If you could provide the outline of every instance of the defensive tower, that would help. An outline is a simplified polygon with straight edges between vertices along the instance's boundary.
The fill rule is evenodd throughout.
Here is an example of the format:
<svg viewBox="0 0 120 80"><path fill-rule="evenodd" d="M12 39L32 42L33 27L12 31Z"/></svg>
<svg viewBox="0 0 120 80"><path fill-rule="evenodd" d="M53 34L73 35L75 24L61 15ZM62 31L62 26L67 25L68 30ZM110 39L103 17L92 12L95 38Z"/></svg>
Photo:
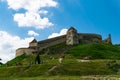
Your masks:
<svg viewBox="0 0 120 80"><path fill-rule="evenodd" d="M67 31L66 40L66 44L69 45L79 44L78 34L76 29L72 27Z"/></svg>

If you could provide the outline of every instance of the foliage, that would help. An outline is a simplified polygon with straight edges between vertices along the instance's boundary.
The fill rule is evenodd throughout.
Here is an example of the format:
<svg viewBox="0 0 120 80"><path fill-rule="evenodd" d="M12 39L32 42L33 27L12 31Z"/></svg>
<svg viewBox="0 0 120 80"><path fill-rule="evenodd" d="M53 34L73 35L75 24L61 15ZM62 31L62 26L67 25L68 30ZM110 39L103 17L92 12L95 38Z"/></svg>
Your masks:
<svg viewBox="0 0 120 80"><path fill-rule="evenodd" d="M0 66L3 65L2 61L1 63L0 61ZM1 57L0 60L2 60Z"/></svg>
<svg viewBox="0 0 120 80"><path fill-rule="evenodd" d="M41 62L41 60L39 55L38 53L35 59L35 63L37 64L40 64Z"/></svg>

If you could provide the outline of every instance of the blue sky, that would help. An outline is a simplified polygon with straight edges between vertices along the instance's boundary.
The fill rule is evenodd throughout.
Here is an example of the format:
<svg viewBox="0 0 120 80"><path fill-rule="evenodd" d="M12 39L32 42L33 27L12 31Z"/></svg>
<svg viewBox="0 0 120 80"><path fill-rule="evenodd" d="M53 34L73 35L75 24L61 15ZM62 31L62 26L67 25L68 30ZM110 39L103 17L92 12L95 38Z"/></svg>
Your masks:
<svg viewBox="0 0 120 80"><path fill-rule="evenodd" d="M15 57L15 50L20 47L27 47L29 42L34 38L35 38L39 41L45 39L64 34L70 26L74 26L80 33L92 33L101 34L104 40L108 35L110 33L112 37L112 40L113 44L120 44L120 36L119 38L120 30L120 0L0 0L0 41L4 41L0 44L0 56L3 60L3 62L5 62ZM4 49L8 49L5 52ZM10 55L8 56L6 58L6 55Z"/></svg>

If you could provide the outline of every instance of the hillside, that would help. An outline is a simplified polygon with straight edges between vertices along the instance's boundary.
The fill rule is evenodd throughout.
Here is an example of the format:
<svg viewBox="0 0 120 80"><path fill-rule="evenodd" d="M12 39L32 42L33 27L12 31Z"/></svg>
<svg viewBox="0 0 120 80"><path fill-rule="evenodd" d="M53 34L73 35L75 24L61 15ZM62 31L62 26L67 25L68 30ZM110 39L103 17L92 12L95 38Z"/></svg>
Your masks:
<svg viewBox="0 0 120 80"><path fill-rule="evenodd" d="M114 45L106 44L86 44L84 45L78 45L71 49L65 52L65 54L70 54L77 58L82 59L86 58L87 57L89 59L120 59L120 47Z"/></svg>
<svg viewBox="0 0 120 80"><path fill-rule="evenodd" d="M39 54L41 54L40 57L43 61L45 60L49 61L50 59L51 58L58 59L59 57L64 55L66 59L86 59L86 58L91 60L92 58L92 60L97 59L106 59L119 60L120 58L120 47L114 45L104 44L88 44L80 45L68 46L63 43L62 43L60 44L59 44L49 47L43 51L44 52ZM36 55L27 56L25 55L21 55L23 56L19 56L10 61L9 60L6 64L8 65L6 66L12 66L16 64L18 62L19 62L24 65L28 65L31 61L32 62L34 63ZM49 49L49 51L46 50ZM45 53L48 52L47 54Z"/></svg>
<svg viewBox="0 0 120 80"><path fill-rule="evenodd" d="M59 64L57 60L53 60L49 62L42 64L38 64L34 65L34 64L30 66L28 65L19 66L3 67L0 68L0 77L29 77L44 76L66 76L64 75L69 76L80 76L95 75L113 75L117 74L117 73L118 68L115 69L115 70L108 65L110 63L114 61L106 60L94 60L83 62L79 60L75 59L65 59L62 64ZM118 61L119 62L120 64L120 61Z"/></svg>
<svg viewBox="0 0 120 80"><path fill-rule="evenodd" d="M0 68L0 77L29 77L46 76L79 76L96 75L115 75L120 73L119 71L120 63L120 49L118 46L103 44L88 44L82 45L66 46L62 43L51 47L49 47L50 52L54 52L54 53L40 54L41 64L35 64L35 61L36 55L34 54L30 56L23 55L19 56L8 62L1 67ZM62 55L66 56L65 57L61 63L58 62L58 58ZM56 51L57 51L62 54L54 54ZM86 59L87 56L87 61Z"/></svg>

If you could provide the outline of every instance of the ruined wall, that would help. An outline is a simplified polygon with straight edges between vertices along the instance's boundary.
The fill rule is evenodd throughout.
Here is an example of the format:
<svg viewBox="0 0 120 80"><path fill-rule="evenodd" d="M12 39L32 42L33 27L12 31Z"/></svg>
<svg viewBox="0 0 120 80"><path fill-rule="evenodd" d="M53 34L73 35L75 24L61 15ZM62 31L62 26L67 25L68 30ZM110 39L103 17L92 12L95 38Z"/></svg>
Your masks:
<svg viewBox="0 0 120 80"><path fill-rule="evenodd" d="M55 37L55 38L48 39L41 41L40 41L37 43L32 43L32 45L30 44L31 45L27 48L20 48L16 50L16 57L21 55L23 54L30 55L40 51L37 50L43 50L41 49L45 48L58 44L66 41L66 35L62 35L64 36ZM37 45L37 46L36 47L36 45Z"/></svg>
<svg viewBox="0 0 120 80"><path fill-rule="evenodd" d="M38 42L38 47L40 51L42 49L45 48L58 44L66 41L66 35L62 35L64 36L61 36L49 39L41 41Z"/></svg>
<svg viewBox="0 0 120 80"><path fill-rule="evenodd" d="M60 43L67 42L65 43L69 45L70 43L71 45L78 44L82 44L97 43L103 43L102 38L102 36L98 34L91 34L81 33L77 33L77 30L72 27L68 30L67 35L64 35L49 39L44 40L37 42L35 39L31 42L30 43L28 48L21 48L16 50L16 56L18 56L24 54L24 53L28 55L32 54L36 52L38 52L43 49ZM105 43L108 42L110 43L111 41L111 36L109 35L108 39L107 39L104 41ZM69 42L70 41L72 42Z"/></svg>
<svg viewBox="0 0 120 80"><path fill-rule="evenodd" d="M36 47L37 45L37 43L31 43L30 42L29 47Z"/></svg>
<svg viewBox="0 0 120 80"><path fill-rule="evenodd" d="M79 33L78 35L79 41L79 43L85 44L86 43L101 43L102 41L102 36L97 34L88 34L84 33L83 35L83 33Z"/></svg>
<svg viewBox="0 0 120 80"><path fill-rule="evenodd" d="M79 44L82 43L101 43L102 42L102 38L101 35L95 34L84 34L78 33ZM49 47L63 42L66 42L66 35L62 35L64 36L61 36L49 39L41 41L38 42L38 49L41 50L41 49Z"/></svg>
<svg viewBox="0 0 120 80"><path fill-rule="evenodd" d="M21 55L25 53L25 54L30 55L34 53L35 52L37 52L37 50L41 50L48 47L58 44L64 42L66 42L66 35L62 35L64 36L61 36L49 39L41 41L40 40L37 44L36 42L35 45L33 43L31 47L31 45L27 48L20 48L16 50L16 56L17 56ZM86 34L78 33L77 35L79 36L77 37L79 41L79 44L83 44L94 43L101 43L102 42L102 38L101 35L95 34Z"/></svg>
<svg viewBox="0 0 120 80"><path fill-rule="evenodd" d="M108 44L112 44L111 36L112 35L108 34L108 39L107 37L104 41L103 39L103 43Z"/></svg>
<svg viewBox="0 0 120 80"><path fill-rule="evenodd" d="M21 55L24 54L29 55L34 54L32 53L36 51L34 49L26 48L20 48L16 50L16 57Z"/></svg>

